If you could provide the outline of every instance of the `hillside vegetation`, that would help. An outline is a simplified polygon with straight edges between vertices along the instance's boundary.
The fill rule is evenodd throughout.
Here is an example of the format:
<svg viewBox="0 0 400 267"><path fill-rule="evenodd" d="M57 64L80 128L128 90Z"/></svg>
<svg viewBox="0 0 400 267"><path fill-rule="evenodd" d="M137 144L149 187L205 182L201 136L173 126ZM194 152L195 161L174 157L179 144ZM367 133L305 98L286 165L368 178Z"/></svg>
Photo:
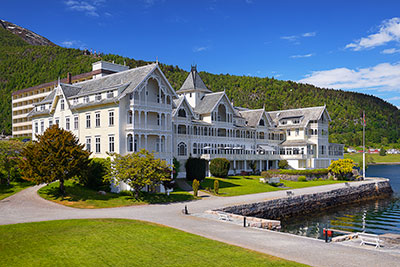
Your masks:
<svg viewBox="0 0 400 267"><path fill-rule="evenodd" d="M236 105L251 108L262 108L265 103L266 111L315 106L326 104L332 120L330 130L330 141L352 145L360 145L362 141L362 110L366 110L367 124L366 141L371 145L379 143L400 143L400 111L394 106L376 97L363 94L330 89L322 89L311 85L279 80L272 78L264 78L223 74L213 74L205 72L199 72L205 83L212 91L220 91L224 90ZM100 60L114 61L121 64L125 63L132 68L148 64L148 62L110 54L97 56L83 54L82 50L45 46L32 46L6 30L0 28L0 115L2 119L0 123L0 131L11 134L11 92L54 80L60 77L65 77L68 71L73 75L91 71L91 63ZM178 91L188 73L176 66L160 64L162 69L173 87ZM200 66L200 68L207 68L207 66Z"/></svg>

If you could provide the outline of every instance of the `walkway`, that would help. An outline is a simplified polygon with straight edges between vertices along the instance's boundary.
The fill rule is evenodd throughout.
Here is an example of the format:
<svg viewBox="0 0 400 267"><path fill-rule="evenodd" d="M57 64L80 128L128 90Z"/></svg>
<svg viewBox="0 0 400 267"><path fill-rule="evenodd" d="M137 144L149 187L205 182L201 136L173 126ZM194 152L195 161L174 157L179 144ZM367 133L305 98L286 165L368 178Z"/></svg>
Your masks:
<svg viewBox="0 0 400 267"><path fill-rule="evenodd" d="M142 220L157 223L216 240L294 261L316 266L398 266L400 259L400 255L381 252L374 250L352 247L331 243L327 244L320 240L297 236L289 234L250 228L244 228L238 225L195 216L188 216L181 213L182 208L187 205L190 213L201 213L209 209L251 202L256 202L279 197L286 197L286 191L278 191L233 197L212 197L192 202L154 205L148 205L103 209L77 209L64 206L42 199L35 193L41 186L35 186L24 190L10 197L0 201L0 224L8 224L28 222L67 219L94 218L121 218ZM316 187L291 190L297 195L327 191L345 186L344 184L335 184ZM375 181L354 182L351 184L368 183Z"/></svg>

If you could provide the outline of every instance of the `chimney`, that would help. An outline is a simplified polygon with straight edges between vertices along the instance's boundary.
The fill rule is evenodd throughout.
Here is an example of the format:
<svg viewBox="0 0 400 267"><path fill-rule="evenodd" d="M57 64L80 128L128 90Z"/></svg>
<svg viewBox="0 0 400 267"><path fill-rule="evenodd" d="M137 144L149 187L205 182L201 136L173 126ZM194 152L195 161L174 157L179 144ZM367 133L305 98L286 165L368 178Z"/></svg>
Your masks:
<svg viewBox="0 0 400 267"><path fill-rule="evenodd" d="M67 75L67 82L68 84L72 84L72 76L70 72L68 72Z"/></svg>

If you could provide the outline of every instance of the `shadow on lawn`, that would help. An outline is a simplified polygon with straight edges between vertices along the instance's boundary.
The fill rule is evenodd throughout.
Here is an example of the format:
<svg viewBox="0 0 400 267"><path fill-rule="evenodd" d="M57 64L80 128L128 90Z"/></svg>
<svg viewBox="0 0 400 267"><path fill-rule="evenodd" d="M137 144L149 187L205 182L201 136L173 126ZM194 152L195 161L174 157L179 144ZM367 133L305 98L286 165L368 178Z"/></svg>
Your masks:
<svg viewBox="0 0 400 267"><path fill-rule="evenodd" d="M67 195L63 196L60 194L58 186L52 186L42 189L42 194L47 196L54 200L59 199L62 201L76 202L81 201L86 201L90 200L97 201L117 201L132 202L132 204L144 203L153 204L160 203L181 202L193 200L194 198L192 195L183 193L177 193L180 191L168 195L160 193L155 193L141 192L140 196L136 199L133 195L130 195L125 192L122 194L107 192L106 195L99 194L98 191L84 187L81 185L73 183L75 184L66 184L65 187Z"/></svg>
<svg viewBox="0 0 400 267"><path fill-rule="evenodd" d="M219 179L218 178L219 184L219 188L237 187L241 185L234 184L230 182L224 180L226 180L233 179L231 178L226 178L223 180ZM213 188L214 186L214 179L210 178L206 178L201 184L202 188ZM234 179L238 179L240 178L232 178Z"/></svg>

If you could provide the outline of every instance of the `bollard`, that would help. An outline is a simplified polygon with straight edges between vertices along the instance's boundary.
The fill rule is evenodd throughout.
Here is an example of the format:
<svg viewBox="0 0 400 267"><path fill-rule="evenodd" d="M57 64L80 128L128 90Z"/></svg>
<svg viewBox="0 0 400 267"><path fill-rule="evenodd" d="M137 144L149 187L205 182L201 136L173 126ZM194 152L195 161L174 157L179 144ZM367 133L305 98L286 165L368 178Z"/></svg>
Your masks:
<svg viewBox="0 0 400 267"><path fill-rule="evenodd" d="M185 205L185 213L187 216L188 212L187 205Z"/></svg>
<svg viewBox="0 0 400 267"><path fill-rule="evenodd" d="M243 227L246 227L246 217L242 218L244 219L243 223Z"/></svg>

